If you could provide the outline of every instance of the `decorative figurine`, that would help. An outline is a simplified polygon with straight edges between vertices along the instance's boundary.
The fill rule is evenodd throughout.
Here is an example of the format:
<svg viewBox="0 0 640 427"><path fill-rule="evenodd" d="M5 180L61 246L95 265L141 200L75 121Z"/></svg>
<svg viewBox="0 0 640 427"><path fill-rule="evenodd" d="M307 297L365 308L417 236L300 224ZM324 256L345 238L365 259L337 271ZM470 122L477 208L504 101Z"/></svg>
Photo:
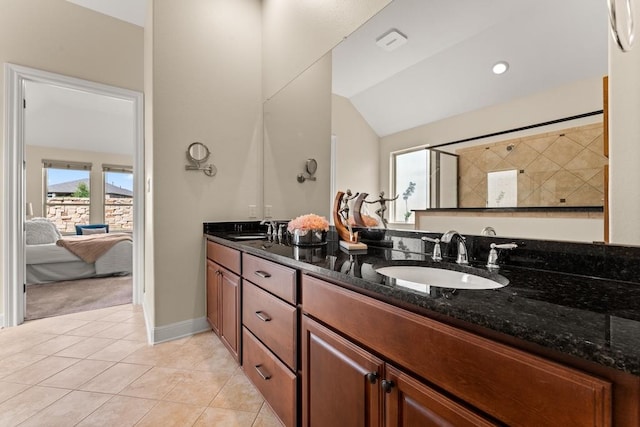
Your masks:
<svg viewBox="0 0 640 427"><path fill-rule="evenodd" d="M365 203L373 204L374 203L379 203L380 207L375 212L380 218L382 222L385 229L387 228L387 221L385 218L385 213L387 209L386 202L394 201L398 199L399 195L397 195L393 198L384 198L384 191L379 192L379 199L370 202L365 200L364 199Z"/></svg>
<svg viewBox="0 0 640 427"><path fill-rule="evenodd" d="M335 197L333 211L334 225L338 234L341 239L340 244L341 247L347 250L363 250L367 248L367 245L359 242L359 233L352 230L349 219L349 201L356 197L359 194L353 195L349 189L346 194L342 191L338 191Z"/></svg>

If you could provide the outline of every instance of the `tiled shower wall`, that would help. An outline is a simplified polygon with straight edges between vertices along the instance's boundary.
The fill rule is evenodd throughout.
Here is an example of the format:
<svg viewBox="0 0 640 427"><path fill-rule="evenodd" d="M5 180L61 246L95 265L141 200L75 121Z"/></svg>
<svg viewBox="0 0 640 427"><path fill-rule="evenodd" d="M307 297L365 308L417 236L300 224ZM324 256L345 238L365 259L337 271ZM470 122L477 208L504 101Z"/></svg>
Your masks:
<svg viewBox="0 0 640 427"><path fill-rule="evenodd" d="M603 167L609 161L603 154L603 125L599 123L566 129L527 137L511 139L495 143L461 149L456 152L459 156L459 207L487 207L487 173L497 171L518 170L517 195L518 207L545 206L603 206L604 184Z"/></svg>

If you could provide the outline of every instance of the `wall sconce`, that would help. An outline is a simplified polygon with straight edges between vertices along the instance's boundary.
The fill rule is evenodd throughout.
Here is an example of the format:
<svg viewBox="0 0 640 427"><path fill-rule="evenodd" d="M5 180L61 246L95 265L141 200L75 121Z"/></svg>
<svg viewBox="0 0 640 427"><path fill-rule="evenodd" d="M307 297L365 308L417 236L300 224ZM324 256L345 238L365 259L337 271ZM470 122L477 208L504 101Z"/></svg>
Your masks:
<svg viewBox="0 0 640 427"><path fill-rule="evenodd" d="M207 146L199 142L192 142L189 146L186 153L187 159L191 164L185 166L185 170L198 170L203 171L205 175L212 177L217 173L217 168L212 164L204 164L210 156L210 152Z"/></svg>
<svg viewBox="0 0 640 427"><path fill-rule="evenodd" d="M317 169L317 161L314 159L307 159L305 166L305 172L298 174L297 179L298 183L303 183L307 180L316 181L316 177L312 175L314 175Z"/></svg>

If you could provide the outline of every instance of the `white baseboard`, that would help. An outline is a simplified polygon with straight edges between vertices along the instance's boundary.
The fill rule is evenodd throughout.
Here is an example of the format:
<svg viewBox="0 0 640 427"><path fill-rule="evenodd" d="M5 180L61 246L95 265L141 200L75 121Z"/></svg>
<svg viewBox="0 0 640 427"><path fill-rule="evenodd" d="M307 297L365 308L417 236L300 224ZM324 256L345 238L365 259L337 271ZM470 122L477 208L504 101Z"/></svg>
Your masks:
<svg viewBox="0 0 640 427"><path fill-rule="evenodd" d="M205 317L200 317L202 318L191 319L163 326L159 327L153 329L152 343L156 344L192 335L210 330L210 326Z"/></svg>
<svg viewBox="0 0 640 427"><path fill-rule="evenodd" d="M147 343L152 345L154 343L153 340L153 324L149 318L148 319L148 314L152 311L148 309L147 305L147 301L148 300L143 297L143 302L142 304L143 308L143 312L147 334Z"/></svg>

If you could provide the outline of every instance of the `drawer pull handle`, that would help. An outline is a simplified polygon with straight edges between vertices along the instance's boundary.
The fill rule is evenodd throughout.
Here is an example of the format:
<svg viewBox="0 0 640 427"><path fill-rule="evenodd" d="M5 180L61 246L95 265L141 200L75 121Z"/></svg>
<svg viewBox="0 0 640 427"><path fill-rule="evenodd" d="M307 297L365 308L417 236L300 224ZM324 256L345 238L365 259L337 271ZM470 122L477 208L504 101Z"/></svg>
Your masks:
<svg viewBox="0 0 640 427"><path fill-rule="evenodd" d="M272 318L265 314L261 311L256 311L255 314L260 320L264 322L268 322L272 320Z"/></svg>
<svg viewBox="0 0 640 427"><path fill-rule="evenodd" d="M381 386L382 390L386 393L390 393L394 385L393 381L386 380L382 380L381 382Z"/></svg>
<svg viewBox="0 0 640 427"><path fill-rule="evenodd" d="M269 380L271 377L271 375L265 374L261 369L262 365L255 365L255 368L259 375L265 380Z"/></svg>
<svg viewBox="0 0 640 427"><path fill-rule="evenodd" d="M259 271L255 271L254 274L262 278L270 278L271 276L272 275L268 273L263 271L257 270Z"/></svg>

